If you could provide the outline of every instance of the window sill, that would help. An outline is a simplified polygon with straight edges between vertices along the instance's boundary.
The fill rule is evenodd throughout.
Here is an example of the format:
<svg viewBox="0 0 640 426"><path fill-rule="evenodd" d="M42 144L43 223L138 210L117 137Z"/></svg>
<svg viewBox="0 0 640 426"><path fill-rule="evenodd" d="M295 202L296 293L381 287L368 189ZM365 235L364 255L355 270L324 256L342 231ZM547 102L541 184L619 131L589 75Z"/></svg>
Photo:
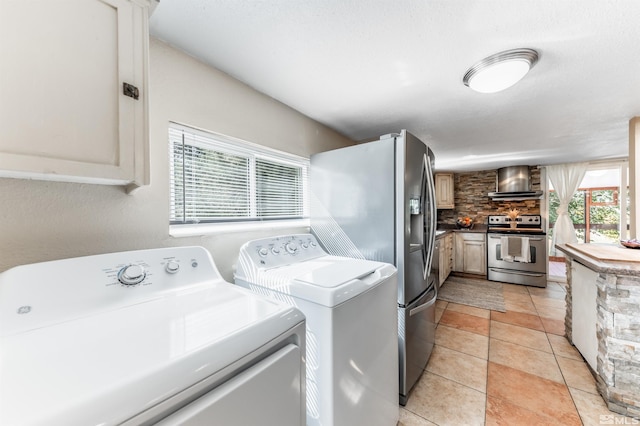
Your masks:
<svg viewBox="0 0 640 426"><path fill-rule="evenodd" d="M310 227L310 219L297 219L295 220L273 221L239 222L235 223L230 222L224 223L215 223L184 225L170 225L169 230L169 235L175 238L197 236L216 235L240 232L261 231L281 229L285 228Z"/></svg>

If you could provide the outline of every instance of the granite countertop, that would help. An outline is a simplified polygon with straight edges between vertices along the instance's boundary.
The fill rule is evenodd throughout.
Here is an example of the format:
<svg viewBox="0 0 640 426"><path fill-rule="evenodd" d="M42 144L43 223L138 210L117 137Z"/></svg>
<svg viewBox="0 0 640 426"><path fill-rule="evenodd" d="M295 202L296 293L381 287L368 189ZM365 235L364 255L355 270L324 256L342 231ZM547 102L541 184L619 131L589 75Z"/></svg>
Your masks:
<svg viewBox="0 0 640 426"><path fill-rule="evenodd" d="M438 226L436 233L442 231L442 234L448 232L453 232L476 233L487 233L487 224L474 224L471 229L460 229L455 225L443 224L443 225Z"/></svg>
<svg viewBox="0 0 640 426"><path fill-rule="evenodd" d="M632 249L628 249L615 245L597 245L598 251L590 252L584 252L566 244L556 245L557 249L566 254L567 257L578 261L585 266L597 272L621 275L640 276L640 251ZM634 250L625 254L632 254L638 253L638 261L618 260L613 261L609 259L619 259L620 250Z"/></svg>

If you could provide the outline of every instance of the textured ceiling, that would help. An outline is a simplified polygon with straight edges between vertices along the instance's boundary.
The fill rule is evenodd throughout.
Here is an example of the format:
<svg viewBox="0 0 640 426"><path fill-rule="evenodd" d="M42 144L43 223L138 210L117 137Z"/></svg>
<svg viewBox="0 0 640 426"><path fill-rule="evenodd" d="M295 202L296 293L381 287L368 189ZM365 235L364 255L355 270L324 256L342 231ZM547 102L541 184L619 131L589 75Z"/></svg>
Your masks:
<svg viewBox="0 0 640 426"><path fill-rule="evenodd" d="M151 17L151 34L192 55L356 141L367 140L405 128L426 142L436 154L436 169L456 171L490 169L508 165L540 165L628 156L628 120L640 114L640 0L501 0L497 1L417 0L162 0ZM462 76L471 65L491 54L518 47L535 48L541 56L539 62L520 83L498 94L477 94L462 84Z"/></svg>

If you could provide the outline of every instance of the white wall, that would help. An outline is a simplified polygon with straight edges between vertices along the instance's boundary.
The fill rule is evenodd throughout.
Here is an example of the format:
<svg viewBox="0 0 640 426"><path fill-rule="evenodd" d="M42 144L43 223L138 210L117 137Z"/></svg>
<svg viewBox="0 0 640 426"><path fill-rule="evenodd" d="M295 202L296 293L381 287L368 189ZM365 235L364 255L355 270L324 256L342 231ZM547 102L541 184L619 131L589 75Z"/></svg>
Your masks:
<svg viewBox="0 0 640 426"><path fill-rule="evenodd" d="M640 117L632 117L629 122L629 180L630 206L630 215L629 238L635 239L639 237L640 227L640 196Z"/></svg>
<svg viewBox="0 0 640 426"><path fill-rule="evenodd" d="M173 238L168 235L168 122L172 121L220 133L307 157L313 153L350 145L352 141L255 90L159 41L152 39L150 49L150 143L151 185L138 190L134 195L126 195L122 187L8 179L0 179L0 272L17 265L71 257L135 249L182 245L201 245L210 250L223 276L230 281L233 277L232 267L236 260L240 245L249 239L290 232L306 232L306 229L277 230L257 232L244 232L203 237Z"/></svg>

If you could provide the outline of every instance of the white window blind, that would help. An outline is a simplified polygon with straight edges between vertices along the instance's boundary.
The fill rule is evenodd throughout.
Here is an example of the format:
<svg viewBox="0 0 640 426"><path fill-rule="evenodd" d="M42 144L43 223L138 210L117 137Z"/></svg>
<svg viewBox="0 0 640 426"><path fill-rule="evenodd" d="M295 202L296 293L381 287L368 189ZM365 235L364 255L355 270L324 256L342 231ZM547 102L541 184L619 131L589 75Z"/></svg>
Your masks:
<svg viewBox="0 0 640 426"><path fill-rule="evenodd" d="M172 224L180 224L297 219L308 218L307 185L307 175L309 163L307 159L213 133L206 132L171 123L169 130L170 164L170 219Z"/></svg>

